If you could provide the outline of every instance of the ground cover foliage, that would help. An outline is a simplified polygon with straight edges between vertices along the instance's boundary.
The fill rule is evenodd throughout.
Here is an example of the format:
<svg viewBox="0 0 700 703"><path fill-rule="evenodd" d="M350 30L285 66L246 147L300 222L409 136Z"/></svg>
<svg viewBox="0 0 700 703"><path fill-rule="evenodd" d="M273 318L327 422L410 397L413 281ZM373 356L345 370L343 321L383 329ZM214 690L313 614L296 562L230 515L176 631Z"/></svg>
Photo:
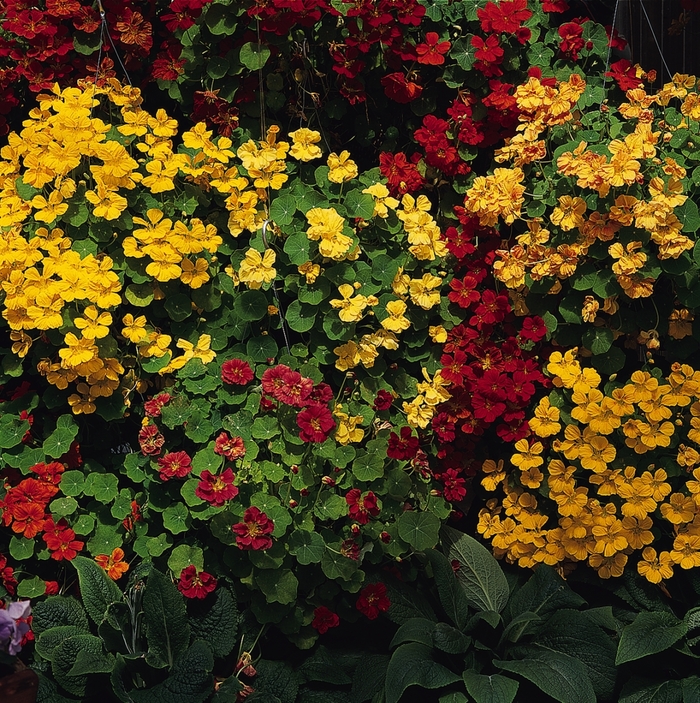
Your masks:
<svg viewBox="0 0 700 703"><path fill-rule="evenodd" d="M625 41L563 0L319 2L290 1L84 4L71 0L35 5L4 1L0 52L4 139L0 154L0 281L2 285L2 518L0 578L6 601L32 599L32 616L14 625L23 660L41 675L39 700L204 701L478 701L695 701L700 695L696 674L700 549L700 377L697 368L697 182L698 96L695 77L675 76L666 86L617 55Z"/></svg>

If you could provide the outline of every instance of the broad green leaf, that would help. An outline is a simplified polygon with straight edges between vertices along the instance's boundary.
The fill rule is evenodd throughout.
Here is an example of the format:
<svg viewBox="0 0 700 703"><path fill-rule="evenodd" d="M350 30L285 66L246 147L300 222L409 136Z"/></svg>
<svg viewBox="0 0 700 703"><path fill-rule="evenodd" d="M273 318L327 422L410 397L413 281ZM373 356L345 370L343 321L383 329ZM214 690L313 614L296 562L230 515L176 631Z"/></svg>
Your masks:
<svg viewBox="0 0 700 703"><path fill-rule="evenodd" d="M52 659L52 674L61 687L71 694L82 698L85 694L87 683L87 674L73 675L72 670L81 652L91 655L98 656L102 653L102 639L85 633L66 638L54 649Z"/></svg>
<svg viewBox="0 0 700 703"><path fill-rule="evenodd" d="M698 698L692 698L692 691L686 691L682 682L675 680L660 680L641 679L633 677L623 688L620 694L619 703L697 703Z"/></svg>
<svg viewBox="0 0 700 703"><path fill-rule="evenodd" d="M296 210L296 200L292 195L286 194L280 194L272 200L270 208L270 218L278 225L287 225L291 223Z"/></svg>
<svg viewBox="0 0 700 703"><path fill-rule="evenodd" d="M400 626L390 643L389 648L392 649L402 644L409 642L415 642L423 644L429 647L433 646L433 633L437 624L425 618L410 618Z"/></svg>
<svg viewBox="0 0 700 703"><path fill-rule="evenodd" d="M284 251L289 257L291 265L299 266L309 261L309 253L310 243L306 233L294 233L287 238L283 246Z"/></svg>
<svg viewBox="0 0 700 703"><path fill-rule="evenodd" d="M265 596L268 602L274 603L287 604L294 602L297 596L298 580L291 570L261 570L255 577L256 583Z"/></svg>
<svg viewBox="0 0 700 703"><path fill-rule="evenodd" d="M73 514L78 507L78 502L72 497L65 497L63 498L58 498L52 501L49 506L50 512L54 515L61 517Z"/></svg>
<svg viewBox="0 0 700 703"><path fill-rule="evenodd" d="M32 629L37 635L47 630L60 626L75 626L88 633L88 622L84 609L78 601L71 596L51 596L46 599L35 604L32 609Z"/></svg>
<svg viewBox="0 0 700 703"><path fill-rule="evenodd" d="M118 494L118 477L113 474L90 473L85 482L84 489L84 493L89 496L94 496L96 500L104 504L109 503L115 499Z"/></svg>
<svg viewBox="0 0 700 703"><path fill-rule="evenodd" d="M37 598L44 595L45 591L45 584L44 580L37 576L30 579L24 579L20 581L17 587L17 595L22 598Z"/></svg>
<svg viewBox="0 0 700 703"><path fill-rule="evenodd" d="M122 546L123 538L119 531L119 525L98 524L94 533L87 545L89 552L94 556L106 554L109 555L116 548Z"/></svg>
<svg viewBox="0 0 700 703"><path fill-rule="evenodd" d="M81 471L75 470L64 471L61 477L60 489L63 494L67 496L78 496L82 494L84 489L85 479L84 475Z"/></svg>
<svg viewBox="0 0 700 703"><path fill-rule="evenodd" d="M268 359L275 359L278 352L278 346L274 338L269 336L260 336L249 339L246 344L246 354L255 362L267 362Z"/></svg>
<svg viewBox="0 0 700 703"><path fill-rule="evenodd" d="M122 594L118 586L107 576L105 572L94 560L78 555L71 562L78 574L82 602L90 618L97 624L101 623L110 604L122 601Z"/></svg>
<svg viewBox="0 0 700 703"><path fill-rule="evenodd" d="M189 529L189 511L183 503L176 503L168 507L163 512L163 526L169 531L174 534L178 534L185 532Z"/></svg>
<svg viewBox="0 0 700 703"><path fill-rule="evenodd" d="M34 553L35 541L32 539L27 539L23 537L18 537L13 535L10 540L9 549L11 555L14 559L21 560L29 559Z"/></svg>
<svg viewBox="0 0 700 703"><path fill-rule="evenodd" d="M259 290L247 290L238 295L234 301L233 311L241 321L255 321L260 320L267 315L268 309L268 300L265 294Z"/></svg>
<svg viewBox="0 0 700 703"><path fill-rule="evenodd" d="M458 579L464 588L468 599L471 605L479 610L501 612L508 600L509 594L509 587L505 576L499 564L489 551L473 538L449 527L443 527L443 534L448 550L447 558L451 561L456 560L459 564L456 574Z"/></svg>
<svg viewBox="0 0 700 703"><path fill-rule="evenodd" d="M367 220L372 218L374 211L374 199L370 194L362 193L361 190L350 190L342 202L345 207L349 218L359 218Z"/></svg>
<svg viewBox="0 0 700 703"><path fill-rule="evenodd" d="M148 578L143 597L143 611L150 657L153 664L172 667L178 656L184 652L190 640L190 631L183 597L169 578L153 568Z"/></svg>
<svg viewBox="0 0 700 703"><path fill-rule="evenodd" d="M464 590L455 575L450 563L444 555L437 551L430 549L425 552L432 567L435 583L442 607L450 619L458 629L463 630L468 620L469 614L468 602Z"/></svg>
<svg viewBox="0 0 700 703"><path fill-rule="evenodd" d="M204 554L201 548L182 543L173 549L168 559L168 568L172 571L175 576L179 576L183 569L190 565L195 565L200 572L204 569Z"/></svg>
<svg viewBox="0 0 700 703"><path fill-rule="evenodd" d="M285 312L285 319L290 328L294 331L302 333L307 332L312 329L315 323L316 319L317 308L310 305L306 305L295 299L287 308Z"/></svg>
<svg viewBox="0 0 700 703"><path fill-rule="evenodd" d="M529 680L543 692L561 703L596 703L596 696L584 666L578 659L558 652L532 647L521 653L521 657L515 660L504 661L494 660L494 665L506 671L520 675Z"/></svg>
<svg viewBox="0 0 700 703"><path fill-rule="evenodd" d="M542 564L535 571L528 581L514 593L508 605L507 612L511 619L522 613L529 611L537 614L543 617L559 609L579 607L586 601L574 592L552 567Z"/></svg>
<svg viewBox="0 0 700 703"><path fill-rule="evenodd" d="M387 668L385 687L386 703L398 703L406 689L414 685L427 689L438 689L461 680L459 676L431 658L432 651L431 647L418 643L401 644L393 654Z"/></svg>
<svg viewBox="0 0 700 703"><path fill-rule="evenodd" d="M255 681L256 685L256 690L261 692L270 703L274 700L283 703L296 703L299 689L299 680L295 671L289 663L280 661L274 661L262 659L256 664L257 676Z"/></svg>
<svg viewBox="0 0 700 703"><path fill-rule="evenodd" d="M256 71L262 68L269 58L271 53L269 48L260 44L256 44L248 42L240 48L240 60L243 65L252 71Z"/></svg>
<svg viewBox="0 0 700 703"><path fill-rule="evenodd" d="M238 629L240 618L235 599L230 590L222 585L216 589L214 599L209 598L192 606L190 621L194 639L204 640L211 648L216 657L227 657L238 643Z"/></svg>
<svg viewBox="0 0 700 703"><path fill-rule="evenodd" d="M475 703L512 703L517 693L519 686L518 682L510 678L498 674L488 675L482 675L473 670L465 670L462 675L468 694L474 699Z"/></svg>
<svg viewBox="0 0 700 703"><path fill-rule="evenodd" d="M320 562L325 551L325 543L322 536L316 532L296 529L291 535L288 542L290 553L295 556L300 564L306 565Z"/></svg>
<svg viewBox="0 0 700 703"><path fill-rule="evenodd" d="M61 457L69 451L70 447L78 432L78 428L71 416L67 415L63 415L58 419L56 428L43 443L43 450L47 456L55 459Z"/></svg>
<svg viewBox="0 0 700 703"><path fill-rule="evenodd" d="M73 636L84 634L89 634L87 627L83 628L69 624L56 626L44 631L40 634L36 633L37 637L36 644L36 650L41 657L49 661L52 660L54 652L61 643L66 639Z"/></svg>
<svg viewBox="0 0 700 703"><path fill-rule="evenodd" d="M664 612L657 611L653 612L641 612L636 616L635 620L623 629L618 646L615 663L618 665L666 650L675 644L687 631L687 625L671 614Z"/></svg>
<svg viewBox="0 0 700 703"><path fill-rule="evenodd" d="M440 521L436 516L428 512L406 511L399 516L398 523L399 536L413 547L417 551L422 551L426 549L430 549L436 545L439 539Z"/></svg>
<svg viewBox="0 0 700 703"><path fill-rule="evenodd" d="M30 428L28 420L21 420L17 417L10 414L5 414L0 417L0 448L7 449L14 447L20 444L25 434Z"/></svg>

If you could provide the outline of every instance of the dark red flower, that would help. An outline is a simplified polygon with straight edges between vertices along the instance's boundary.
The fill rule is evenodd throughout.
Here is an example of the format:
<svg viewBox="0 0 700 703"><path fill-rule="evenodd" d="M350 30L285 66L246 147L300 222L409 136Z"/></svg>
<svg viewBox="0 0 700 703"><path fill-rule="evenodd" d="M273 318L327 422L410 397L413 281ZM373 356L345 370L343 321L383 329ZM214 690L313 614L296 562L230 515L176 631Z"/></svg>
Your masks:
<svg viewBox="0 0 700 703"><path fill-rule="evenodd" d="M299 372L288 369L282 375L282 383L276 386L273 392L273 396L278 400L284 404L299 408L303 407L306 403L313 389L313 383L312 379L303 377Z"/></svg>
<svg viewBox="0 0 700 703"><path fill-rule="evenodd" d="M189 455L182 450L177 452L171 452L166 454L157 460L160 479L166 481L175 478L183 478L189 474L192 470L191 459Z"/></svg>
<svg viewBox="0 0 700 703"><path fill-rule="evenodd" d="M180 575L177 585L178 590L187 598L193 598L204 599L207 595L215 590L217 585L217 581L215 577L208 573L203 571L198 571L196 566L192 564L183 569Z"/></svg>
<svg viewBox="0 0 700 703"><path fill-rule="evenodd" d="M561 13L565 12L569 10L569 6L567 0L541 0L542 4L542 9L546 12Z"/></svg>
<svg viewBox="0 0 700 703"><path fill-rule="evenodd" d="M171 395L166 392L163 392L144 403L144 411L147 417L160 417L162 409L171 399Z"/></svg>
<svg viewBox="0 0 700 703"><path fill-rule="evenodd" d="M414 81L409 80L403 72L394 72L383 77L380 82L384 89L385 94L392 100L399 103L404 104L411 102L421 96L423 87Z"/></svg>
<svg viewBox="0 0 700 703"><path fill-rule="evenodd" d="M48 596L52 595L56 595L59 593L60 587L59 583L56 581L45 581L45 590L44 595Z"/></svg>
<svg viewBox="0 0 700 703"><path fill-rule="evenodd" d="M317 630L321 634L325 634L330 629L338 626L340 621L338 616L325 606L319 606L314 611L314 617L311 624L313 628Z"/></svg>
<svg viewBox="0 0 700 703"><path fill-rule="evenodd" d="M443 495L445 499L451 502L459 502L466 496L465 479L458 476L457 470L449 468L446 472L436 477L440 481L443 483Z"/></svg>
<svg viewBox="0 0 700 703"><path fill-rule="evenodd" d="M326 382L321 382L315 385L308 398L308 400L316 403L327 404L333 399L334 395L332 388Z"/></svg>
<svg viewBox="0 0 700 703"><path fill-rule="evenodd" d="M320 404L312 404L300 412L296 417L297 424L300 429L299 437L305 442L324 442L336 425L331 413L327 407Z"/></svg>
<svg viewBox="0 0 700 703"><path fill-rule="evenodd" d="M578 61L578 52L584 48L585 42L582 37L583 31L583 27L579 24L575 22L571 22L563 24L559 27L558 32L560 39L560 51L574 61Z"/></svg>
<svg viewBox="0 0 700 703"><path fill-rule="evenodd" d="M534 316L532 317L526 317L523 322L520 335L523 339L538 342L546 336L547 332L547 328L543 319L538 316Z"/></svg>
<svg viewBox="0 0 700 703"><path fill-rule="evenodd" d="M261 378L262 388L265 393L274 397L275 397L278 389L285 385L286 382L284 377L287 372L291 371L290 367L283 364L278 364L278 365L265 370Z"/></svg>
<svg viewBox="0 0 700 703"><path fill-rule="evenodd" d="M167 80L171 81L176 80L184 73L184 68L186 63L186 59L180 59L182 48L180 45L169 45L165 51L158 54L152 65L152 76L157 79Z"/></svg>
<svg viewBox="0 0 700 703"><path fill-rule="evenodd" d="M159 454L164 444L165 439L158 429L156 425L147 425L141 429L138 435L138 441L143 455L150 456Z"/></svg>
<svg viewBox="0 0 700 703"><path fill-rule="evenodd" d="M233 461L244 456L246 452L245 444L242 438L238 436L230 437L227 432L222 432L216 437L214 449L215 453Z"/></svg>
<svg viewBox="0 0 700 703"><path fill-rule="evenodd" d="M482 30L486 33L507 33L512 34L518 31L522 24L532 16L532 12L527 9L527 0L501 0L499 4L492 2L488 2L484 7L477 10L477 15L480 21Z"/></svg>
<svg viewBox="0 0 700 703"><path fill-rule="evenodd" d="M480 294L476 289L478 282L474 276L468 274L461 280L455 278L451 280L449 284L451 291L448 295L448 299L463 308L468 308L471 304L480 301Z"/></svg>
<svg viewBox="0 0 700 703"><path fill-rule="evenodd" d="M195 489L195 493L198 497L216 507L221 507L228 501L234 499L238 494L238 488L233 483L235 476L231 468L226 468L224 472L218 475L214 475L208 470L204 470L201 475L199 483Z"/></svg>
<svg viewBox="0 0 700 703"><path fill-rule="evenodd" d="M243 550L268 550L272 545L272 539L270 535L274 530L274 523L266 514L262 512L255 506L252 506L244 512L243 522L237 523L232 526L232 530L236 536L236 543L239 548Z"/></svg>
<svg viewBox="0 0 700 703"><path fill-rule="evenodd" d="M387 186L393 195L400 195L413 192L419 189L423 183L423 178L415 165L407 160L406 156L402 151L395 154L388 152L382 152L379 157L380 165L380 172L388 181Z"/></svg>
<svg viewBox="0 0 700 703"><path fill-rule="evenodd" d="M383 390L379 390L373 404L373 409L376 411L384 411L388 410L391 406L393 402L394 398L390 392Z"/></svg>
<svg viewBox="0 0 700 703"><path fill-rule="evenodd" d="M147 52L151 49L153 44L152 27L151 23L146 20L140 12L135 12L127 7L122 12L121 17L121 21L116 22L115 27L120 34L119 39L123 44L131 45L135 45Z"/></svg>
<svg viewBox="0 0 700 703"><path fill-rule="evenodd" d="M620 89L624 91L639 88L643 86L643 82L641 78L637 77L636 68L626 59L622 59L610 65L611 70L604 75L613 78L617 83Z"/></svg>
<svg viewBox="0 0 700 703"><path fill-rule="evenodd" d="M415 456L419 448L419 439L413 435L411 427L402 427L400 430L400 436L393 432L390 433L387 450L387 457L400 460L410 460Z"/></svg>
<svg viewBox="0 0 700 703"><path fill-rule="evenodd" d="M440 42L439 35L435 32L428 32L426 35L426 41L416 46L417 61L421 64L432 65L440 65L445 63L445 57L451 46L451 42L447 41Z"/></svg>
<svg viewBox="0 0 700 703"><path fill-rule="evenodd" d="M371 490L363 494L359 489L355 488L348 491L345 497L348 508L348 516L353 520L362 525L367 524L371 517L375 517L379 515L379 509L376 495Z"/></svg>
<svg viewBox="0 0 700 703"><path fill-rule="evenodd" d="M392 604L386 594L387 593L385 584L381 583L374 583L368 585L362 590L356 603L356 608L369 619L373 620L377 618L380 612L386 612Z"/></svg>
<svg viewBox="0 0 700 703"><path fill-rule="evenodd" d="M253 371L249 363L241 359L236 358L223 362L221 371L223 381L228 384L245 385L252 381L254 377Z"/></svg>

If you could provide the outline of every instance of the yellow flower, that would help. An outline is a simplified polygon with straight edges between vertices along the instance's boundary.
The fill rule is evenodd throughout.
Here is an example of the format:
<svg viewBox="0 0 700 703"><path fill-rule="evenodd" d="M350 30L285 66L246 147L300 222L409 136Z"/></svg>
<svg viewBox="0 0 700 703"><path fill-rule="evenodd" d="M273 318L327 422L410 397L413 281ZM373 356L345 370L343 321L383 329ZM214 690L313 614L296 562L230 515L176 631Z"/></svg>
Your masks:
<svg viewBox="0 0 700 703"><path fill-rule="evenodd" d="M341 371L346 371L356 367L360 362L359 347L354 341L350 340L339 347L334 348L333 352L338 358L335 363L335 367Z"/></svg>
<svg viewBox="0 0 700 703"><path fill-rule="evenodd" d="M652 583L657 584L663 580L672 578L673 574L673 560L669 552L663 551L657 556L656 550L650 547L646 547L642 553L642 559L638 562L637 567L638 573Z"/></svg>
<svg viewBox="0 0 700 703"><path fill-rule="evenodd" d="M139 355L145 358L155 357L161 358L170 351L169 346L172 340L171 336L155 332L151 332L147 337L144 344L139 347Z"/></svg>
<svg viewBox="0 0 700 703"><path fill-rule="evenodd" d="M74 319L74 325L82 331L82 336L88 339L100 339L106 337L109 333L109 327L112 323L112 317L110 313L106 312L99 313L95 306L90 306L84 310L84 317L78 317Z"/></svg>
<svg viewBox="0 0 700 703"><path fill-rule="evenodd" d="M428 332L432 342L438 344L444 344L447 340L447 332L444 327L440 325L441 326L429 326Z"/></svg>
<svg viewBox="0 0 700 703"><path fill-rule="evenodd" d="M663 469L657 469L653 475L652 475L650 471L645 471L640 478L647 485L651 488L652 492L651 494L654 500L658 503L665 499L665 497L671 493L671 486L666 482L667 474Z"/></svg>
<svg viewBox="0 0 700 703"><path fill-rule="evenodd" d="M597 571L597 575L604 579L620 577L624 573L624 568L628 560L627 554L618 552L607 558L601 554L597 553L590 554L588 561L589 565Z"/></svg>
<svg viewBox="0 0 700 703"><path fill-rule="evenodd" d="M75 394L71 394L68 398L68 402L74 414L91 414L96 411L96 407L89 394L89 387L84 383L78 384L77 389L81 395Z"/></svg>
<svg viewBox="0 0 700 703"><path fill-rule="evenodd" d="M411 403L403 402L403 410L406 414L408 423L411 427L418 427L422 429L426 427L430 422L434 414L434 408L426 404L423 396L419 395Z"/></svg>
<svg viewBox="0 0 700 703"><path fill-rule="evenodd" d="M10 338L13 343L12 346L12 352L20 358L25 358L33 343L32 338L24 332L14 330L10 332Z"/></svg>
<svg viewBox="0 0 700 703"><path fill-rule="evenodd" d="M424 309L428 310L440 303L440 290L434 290L442 284L442 278L425 272L421 279L411 279L409 285L409 294L412 302Z"/></svg>
<svg viewBox="0 0 700 703"><path fill-rule="evenodd" d="M440 369L436 371L432 380L431 380L427 370L423 367L422 372L425 382L421 382L417 384L417 391L424 396L426 404L433 406L449 400L452 397L445 387L450 384L442 377Z"/></svg>
<svg viewBox="0 0 700 703"><path fill-rule="evenodd" d="M580 364L575 357L578 350L575 348L567 351L563 356L560 352L554 352L550 355L547 367L547 371L554 376L554 384L559 387L572 388L580 374L581 370Z"/></svg>
<svg viewBox="0 0 700 703"><path fill-rule="evenodd" d="M102 184L98 182L97 187L97 191L90 190L86 191L85 196L86 200L95 206L93 210L95 217L103 218L107 220L112 220L117 219L126 208L128 204L126 199L115 192L109 190Z"/></svg>
<svg viewBox="0 0 700 703"><path fill-rule="evenodd" d="M609 557L627 548L628 543L624 533L624 529L621 521L612 515L607 515L597 519L591 531L596 540L594 548L594 552Z"/></svg>
<svg viewBox="0 0 700 703"><path fill-rule="evenodd" d="M399 206L399 201L389 195L389 190L385 185L377 183L367 188L363 189L363 193L372 195L375 201L373 216L377 216L384 219L388 217L389 209L395 210Z"/></svg>
<svg viewBox="0 0 700 703"><path fill-rule="evenodd" d="M616 457L616 450L614 446L610 444L606 438L601 436L592 436L586 443L582 445L579 451L579 459L583 468L599 473L603 472L607 467Z"/></svg>
<svg viewBox="0 0 700 703"><path fill-rule="evenodd" d="M573 483L562 486L562 491L556 492L550 491L550 496L557 504L559 514L563 516L577 516L581 514L588 502L588 488L583 486L577 487Z"/></svg>
<svg viewBox="0 0 700 703"><path fill-rule="evenodd" d="M696 513L696 506L693 498L680 493L674 493L669 496L668 503L661 503L660 510L664 518L675 525L681 525L692 521Z"/></svg>
<svg viewBox="0 0 700 703"><path fill-rule="evenodd" d="M673 549L670 553L670 557L673 563L678 565L684 569L689 569L700 566L700 535L680 534L676 536L673 545Z"/></svg>
<svg viewBox="0 0 700 703"><path fill-rule="evenodd" d="M309 261L297 267L298 272L305 277L307 285L312 285L317 279L321 272L321 269L319 265Z"/></svg>
<svg viewBox="0 0 700 703"><path fill-rule="evenodd" d="M192 351L193 357L201 360L203 364L207 364L213 361L216 357L216 353L210 348L211 342L211 335L207 334L201 334L198 340Z"/></svg>
<svg viewBox="0 0 700 703"><path fill-rule="evenodd" d="M367 299L362 295L357 295L353 297L355 290L353 286L349 284L343 284L337 288L342 298L330 300L331 306L339 310L339 317L341 321L349 323L358 322L363 318L364 311L368 304Z"/></svg>
<svg viewBox="0 0 700 703"><path fill-rule="evenodd" d="M540 455L544 448L541 442L536 442L530 445L527 439L521 439L514 445L517 452L511 456L511 463L522 471L526 471L532 467L539 467L544 463L544 459Z"/></svg>
<svg viewBox="0 0 700 703"><path fill-rule="evenodd" d="M180 280L187 285L194 289L199 288L211 279L208 273L208 264L207 260L203 258L199 258L194 262L186 258L179 263L182 269Z"/></svg>
<svg viewBox="0 0 700 703"><path fill-rule="evenodd" d="M328 180L333 183L343 183L357 177L358 173L358 168L355 162L350 159L350 154L346 149L339 154L331 153L328 157L327 164L329 168Z"/></svg>
<svg viewBox="0 0 700 703"><path fill-rule="evenodd" d="M147 333L145 329L146 319L144 315L138 316L136 319L130 312L122 318L122 322L125 326L122 330L122 335L132 343L136 344L146 339Z"/></svg>
<svg viewBox="0 0 700 703"><path fill-rule="evenodd" d="M356 426L363 422L363 416L350 416L346 413L342 411L342 405L337 405L333 412L338 421L338 427L334 436L337 442L342 445L346 445L350 443L356 443L362 441L364 434L364 430Z"/></svg>
<svg viewBox="0 0 700 703"><path fill-rule="evenodd" d="M382 320L381 324L384 329L397 333L407 330L411 326L411 322L404 316L407 308L406 303L400 300L389 301L386 306L386 310L389 316Z"/></svg>
<svg viewBox="0 0 700 703"><path fill-rule="evenodd" d="M481 481L482 486L488 491L495 491L499 484L503 482L506 477L506 474L503 468L504 464L503 460L499 460L498 464L494 460L488 459L482 465L482 470L485 475Z"/></svg>
<svg viewBox="0 0 700 703"><path fill-rule="evenodd" d="M543 397L535 410L535 417L529 420L529 425L533 432L539 437L545 438L557 434L561 429L561 424L559 423L560 413L559 408L550 405L549 397Z"/></svg>
<svg viewBox="0 0 700 703"><path fill-rule="evenodd" d="M63 197L60 191L54 190L49 195L48 200L40 195L36 195L31 202L32 206L38 211L34 213L34 220L42 222L50 223L67 212L69 205L63 202Z"/></svg>
<svg viewBox="0 0 700 703"><path fill-rule="evenodd" d="M654 537L651 531L653 524L651 517L646 516L641 518L629 517L623 517L622 523L626 538L630 547L636 550L640 549L654 542Z"/></svg>
<svg viewBox="0 0 700 703"><path fill-rule="evenodd" d="M276 275L276 269L273 267L276 260L276 254L274 250L268 249L262 254L255 249L250 248L246 253L239 270L238 274L240 281L247 284L250 289L259 289L262 285L273 281Z"/></svg>
<svg viewBox="0 0 700 703"><path fill-rule="evenodd" d="M65 367L72 368L76 367L84 363L89 362L98 356L98 350L94 343L94 340L82 337L78 338L72 333L67 333L64 340L67 347L59 350L59 355Z"/></svg>
<svg viewBox="0 0 700 703"><path fill-rule="evenodd" d="M317 144L321 139L321 134L317 131L306 128L300 128L295 131L289 133L289 137L294 141L289 152L290 156L301 161L307 162L322 156L322 150Z"/></svg>
<svg viewBox="0 0 700 703"><path fill-rule="evenodd" d="M307 230L307 235L310 240L319 241L319 253L324 257L341 260L348 254L353 244L352 238L342 233L346 222L334 208L312 208L305 215L310 226Z"/></svg>
<svg viewBox="0 0 700 703"><path fill-rule="evenodd" d="M584 223L583 215L586 211L587 207L586 202L581 198L564 195L559 197L559 205L554 208L550 217L552 223L558 226L564 231L569 231L573 229L582 227Z"/></svg>

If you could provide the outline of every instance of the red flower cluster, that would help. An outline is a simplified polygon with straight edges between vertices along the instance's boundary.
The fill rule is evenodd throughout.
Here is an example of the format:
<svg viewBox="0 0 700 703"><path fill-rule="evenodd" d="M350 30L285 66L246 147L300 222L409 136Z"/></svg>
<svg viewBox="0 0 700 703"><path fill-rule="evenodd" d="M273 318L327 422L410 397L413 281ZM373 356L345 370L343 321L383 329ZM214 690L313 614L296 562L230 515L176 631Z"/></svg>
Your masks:
<svg viewBox="0 0 700 703"><path fill-rule="evenodd" d="M54 521L53 517L49 517L44 521L43 528L44 532L43 539L51 553L51 557L57 561L64 560L72 560L83 549L84 543L75 539L75 533L69 526L65 518L61 518L58 522Z"/></svg>
<svg viewBox="0 0 700 703"><path fill-rule="evenodd" d="M428 32L426 35L426 41L416 46L417 61L421 64L428 65L441 65L445 63L445 57L451 46L451 42L447 41L440 41L439 36L436 32Z"/></svg>
<svg viewBox="0 0 700 703"><path fill-rule="evenodd" d="M313 628L317 630L321 634L325 634L330 629L338 626L340 622L338 615L325 606L319 606L314 611L314 617L311 624Z"/></svg>
<svg viewBox="0 0 700 703"><path fill-rule="evenodd" d="M144 411L147 417L160 417L162 409L171 399L171 395L166 392L163 392L144 403Z"/></svg>
<svg viewBox="0 0 700 703"><path fill-rule="evenodd" d="M239 548L243 550L268 550L272 545L272 539L270 536L274 529L274 523L265 513L261 511L255 506L251 506L244 512L243 522L237 523L232 526L232 530L236 536L236 543Z"/></svg>
<svg viewBox="0 0 700 703"><path fill-rule="evenodd" d="M399 152L395 154L388 152L383 152L379 154L380 172L388 181L387 186L393 196L414 192L423 186L424 180L417 168L416 163L409 161L403 152ZM417 155L419 160L421 155Z"/></svg>
<svg viewBox="0 0 700 703"><path fill-rule="evenodd" d="M589 47L583 37L583 24L589 20L580 18L564 24L559 27L558 32L560 39L560 50L563 55L573 61L577 61L579 57L577 53L585 47L589 49L592 48L592 43L588 41Z"/></svg>
<svg viewBox="0 0 700 703"><path fill-rule="evenodd" d="M192 470L191 459L189 455L183 451L170 452L157 460L160 479L163 481L167 481L173 478L183 478L189 474Z"/></svg>
<svg viewBox="0 0 700 703"><path fill-rule="evenodd" d="M231 469L227 468L221 474L217 475L212 474L209 470L204 470L200 476L200 480L195 490L195 495L216 507L221 507L228 501L234 499L238 494L238 489L233 483L235 479L235 475Z"/></svg>
<svg viewBox="0 0 700 703"><path fill-rule="evenodd" d="M218 455L223 456L231 461L234 461L245 456L246 450L243 439L239 436L231 437L226 432L222 432L216 437L214 451Z"/></svg>
<svg viewBox="0 0 700 703"><path fill-rule="evenodd" d="M203 571L198 571L196 565L189 565L182 570L177 585L178 590L187 598L192 598L204 599L207 595L215 590L217 585L217 581L215 577L208 573Z"/></svg>
<svg viewBox="0 0 700 703"><path fill-rule="evenodd" d="M387 451L387 457L400 460L409 460L415 457L419 448L419 439L413 436L411 427L404 426L400 430L400 436L393 432L390 433Z"/></svg>
<svg viewBox="0 0 700 703"><path fill-rule="evenodd" d="M431 115L426 115L423 119L423 125L414 134L415 139L424 149L426 163L440 170L446 175L466 174L471 170L466 162L461 159L457 147L451 143L447 136L450 126L448 122Z"/></svg>
<svg viewBox="0 0 700 703"><path fill-rule="evenodd" d="M348 506L348 517L359 524L364 525L368 523L371 517L375 517L379 515L380 511L376 495L371 490L363 494L359 488L353 488L346 494L345 499Z"/></svg>
<svg viewBox="0 0 700 703"><path fill-rule="evenodd" d="M5 589L7 590L8 594L14 596L16 592L17 583L18 583L14 575L14 569L8 565L6 556L0 554L0 580Z"/></svg>
<svg viewBox="0 0 700 703"><path fill-rule="evenodd" d="M369 619L373 620L377 618L380 612L387 612L392 604L387 596L387 592L385 584L381 583L372 583L362 589L356 603L356 608Z"/></svg>

